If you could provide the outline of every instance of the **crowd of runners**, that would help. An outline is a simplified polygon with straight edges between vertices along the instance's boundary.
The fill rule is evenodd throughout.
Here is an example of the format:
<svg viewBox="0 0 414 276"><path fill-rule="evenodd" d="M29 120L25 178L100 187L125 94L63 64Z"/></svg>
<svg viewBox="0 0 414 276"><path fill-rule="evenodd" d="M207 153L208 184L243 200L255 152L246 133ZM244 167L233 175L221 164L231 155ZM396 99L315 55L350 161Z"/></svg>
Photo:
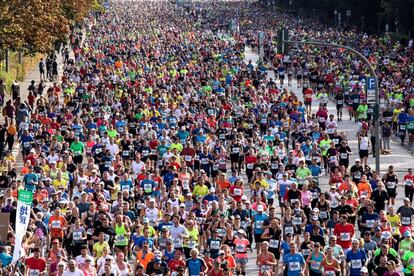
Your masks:
<svg viewBox="0 0 414 276"><path fill-rule="evenodd" d="M46 88L49 79L43 59L39 65L42 82L31 86L28 98L21 98L16 87L10 91L1 84L2 92L13 92L13 100L6 102L2 112L6 122L0 130L2 213L10 212L10 231L0 248L0 262L4 273L27 275L112 275L116 276L137 275L246 275L246 265L256 262L258 275L352 275L410 275L414 267L414 241L412 234L414 176L410 168L397 168L406 172L397 176L391 165L386 173L372 171L370 154L375 146L380 146L383 154L390 153L390 138L395 135L409 148L414 144L413 50L411 41L406 45L394 43L386 36L381 38L353 31L332 29L311 18L302 18L262 9L258 3L249 4L244 1L211 1L191 3L159 1L113 1L104 13L91 15L82 30L72 33L69 47L75 56L71 58L67 49L48 58L49 64L59 54L64 55L64 70L60 75L53 69L52 76L57 82ZM277 53L277 30L287 26L291 38L320 40L352 45L362 52L375 66L379 76L381 99L381 141L375 141L372 125L374 112L367 102L365 84L368 70L361 61L342 49L325 47L291 45L286 54ZM33 201L28 229L23 238L22 255L16 264L12 264L19 190L33 191ZM338 128L338 121L355 120L358 124L358 148L350 148L345 132ZM244 51L246 46L264 54L256 64L245 62ZM24 161L23 169L16 171L16 157L11 153L17 142ZM396 206L397 186L405 186L404 206ZM329 191L319 188L320 177L329 176ZM327 105L337 105L337 114L329 114ZM274 70L276 79L267 77L267 70ZM257 260L248 259L248 253L257 252ZM293 94L293 87L302 89L302 95ZM350 164L350 154L360 157Z"/></svg>

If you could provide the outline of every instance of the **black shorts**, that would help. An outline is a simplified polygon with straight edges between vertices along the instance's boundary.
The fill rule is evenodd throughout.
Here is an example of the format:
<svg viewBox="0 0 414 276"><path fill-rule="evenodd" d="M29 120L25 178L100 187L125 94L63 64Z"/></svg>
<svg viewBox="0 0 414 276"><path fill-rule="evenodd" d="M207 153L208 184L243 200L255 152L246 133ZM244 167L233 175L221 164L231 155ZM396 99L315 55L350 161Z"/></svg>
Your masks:
<svg viewBox="0 0 414 276"><path fill-rule="evenodd" d="M278 248L270 248L270 246L268 250L270 250L268 251L274 254L276 260L279 260L280 258L280 253Z"/></svg>
<svg viewBox="0 0 414 276"><path fill-rule="evenodd" d="M340 159L339 162L339 166L343 166L342 165L347 168L348 168L349 164L349 160Z"/></svg>
<svg viewBox="0 0 414 276"><path fill-rule="evenodd" d="M301 80L302 78L302 76L301 75L297 75L296 79L297 77L297 80Z"/></svg>
<svg viewBox="0 0 414 276"><path fill-rule="evenodd" d="M357 105L353 104L352 107L354 112L355 111L356 112L358 108L359 104Z"/></svg>
<svg viewBox="0 0 414 276"><path fill-rule="evenodd" d="M338 103L336 106L337 111L338 110L339 110L343 108L343 104L339 105Z"/></svg>
<svg viewBox="0 0 414 276"><path fill-rule="evenodd" d="M283 80L285 77L284 75L279 75L279 79Z"/></svg>
<svg viewBox="0 0 414 276"><path fill-rule="evenodd" d="M254 237L255 243L261 243L263 241L261 237L262 234L254 234Z"/></svg>
<svg viewBox="0 0 414 276"><path fill-rule="evenodd" d="M234 163L239 162L239 154L231 154L230 157L231 163Z"/></svg>
<svg viewBox="0 0 414 276"><path fill-rule="evenodd" d="M397 194L397 193L396 189L386 189L390 198L396 198Z"/></svg>
<svg viewBox="0 0 414 276"><path fill-rule="evenodd" d="M369 151L367 150L359 150L359 157L361 158L368 157L369 153Z"/></svg>
<svg viewBox="0 0 414 276"><path fill-rule="evenodd" d="M305 106L311 106L312 104L312 102L308 102L306 101L304 102Z"/></svg>

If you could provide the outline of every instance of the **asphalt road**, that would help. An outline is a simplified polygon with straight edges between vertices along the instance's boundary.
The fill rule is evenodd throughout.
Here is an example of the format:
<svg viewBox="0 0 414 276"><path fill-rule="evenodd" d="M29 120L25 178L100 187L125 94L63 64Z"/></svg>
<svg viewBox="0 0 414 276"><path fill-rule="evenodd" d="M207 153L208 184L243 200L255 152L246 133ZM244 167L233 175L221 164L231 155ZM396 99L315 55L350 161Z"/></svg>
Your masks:
<svg viewBox="0 0 414 276"><path fill-rule="evenodd" d="M391 154L387 155L381 155L380 160L381 176L384 174L389 166L393 165L400 179L404 176L408 168L413 167L413 156L395 140L391 142ZM358 127L356 123L352 120L348 120L348 115L346 110L344 110L342 121L338 122L338 132L345 132L350 146L354 154L350 158L350 164L354 164L356 158L359 158L358 153L358 143L356 135ZM258 268L256 265L256 252L249 253L249 262L246 271L247 275L257 275ZM248 63L250 59L254 65L260 56L247 47L245 53L245 62ZM294 81L291 87L287 87L287 82L285 79L285 87L292 91L297 95L299 99L303 101L303 97L301 89L297 89L296 81ZM328 186L329 176L321 176L319 186L323 192L329 191L329 184ZM396 199L396 207L403 205L404 194L404 190L401 185L398 189L398 195ZM328 102L328 108L329 114L334 114L336 120L336 105L332 102ZM374 159L371 153L368 162L369 166L375 170L375 157ZM319 102L314 99L312 103L312 110L314 111L319 106ZM273 71L268 71L268 78L271 78L275 79ZM277 212L280 217L280 211L277 207ZM248 190L249 186L244 188Z"/></svg>

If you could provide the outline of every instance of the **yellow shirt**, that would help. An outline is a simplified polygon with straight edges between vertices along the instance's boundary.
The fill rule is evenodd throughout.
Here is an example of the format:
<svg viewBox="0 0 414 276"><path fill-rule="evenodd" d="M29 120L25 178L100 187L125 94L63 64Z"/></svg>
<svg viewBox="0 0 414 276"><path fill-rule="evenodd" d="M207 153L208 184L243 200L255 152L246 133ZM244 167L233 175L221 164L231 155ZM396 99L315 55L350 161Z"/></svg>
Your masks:
<svg viewBox="0 0 414 276"><path fill-rule="evenodd" d="M390 222L392 229L392 234L399 234L399 226L401 221L399 216L395 214L396 215L392 215L394 216L388 215L386 216L388 221Z"/></svg>
<svg viewBox="0 0 414 276"><path fill-rule="evenodd" d="M105 247L109 248L109 244L105 241L103 241L101 245L100 242L96 242L93 246L93 250L95 253L95 259L98 260L102 255L103 257L103 250Z"/></svg>
<svg viewBox="0 0 414 276"><path fill-rule="evenodd" d="M56 179L54 181L53 179L52 185L56 188L54 189L58 189L62 187L67 188L67 180L63 179L60 180Z"/></svg>
<svg viewBox="0 0 414 276"><path fill-rule="evenodd" d="M201 186L197 184L194 188L193 190L193 194L197 196L204 196L208 194L209 192L208 186L204 185Z"/></svg>

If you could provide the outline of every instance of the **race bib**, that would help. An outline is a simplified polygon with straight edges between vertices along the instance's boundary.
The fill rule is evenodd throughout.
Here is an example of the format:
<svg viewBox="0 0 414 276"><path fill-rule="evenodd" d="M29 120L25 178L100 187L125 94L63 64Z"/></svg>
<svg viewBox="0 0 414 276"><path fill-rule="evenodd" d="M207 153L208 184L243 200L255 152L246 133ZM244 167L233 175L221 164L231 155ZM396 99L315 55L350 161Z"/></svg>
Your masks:
<svg viewBox="0 0 414 276"><path fill-rule="evenodd" d="M347 159L348 158L348 154L346 153L340 153L341 160L342 159Z"/></svg>
<svg viewBox="0 0 414 276"><path fill-rule="evenodd" d="M269 272L270 270L270 266L268 265L262 265L261 268L260 267L262 273Z"/></svg>
<svg viewBox="0 0 414 276"><path fill-rule="evenodd" d="M254 168L254 164L252 163L248 163L250 164L246 164L246 168L249 169L253 169Z"/></svg>
<svg viewBox="0 0 414 276"><path fill-rule="evenodd" d="M273 170L277 170L279 167L278 163L271 163L271 169Z"/></svg>
<svg viewBox="0 0 414 276"><path fill-rule="evenodd" d="M299 271L300 269L300 263L298 262L290 262L289 265L289 270L292 271Z"/></svg>
<svg viewBox="0 0 414 276"><path fill-rule="evenodd" d="M362 264L361 259L357 259L355 260L351 260L351 267L355 269L358 269L362 267Z"/></svg>
<svg viewBox="0 0 414 276"><path fill-rule="evenodd" d="M404 225L410 225L411 223L411 218L409 217L401 217L401 223Z"/></svg>
<svg viewBox="0 0 414 276"><path fill-rule="evenodd" d="M302 223L302 217L294 217L293 219L293 223L296 225L301 225Z"/></svg>
<svg viewBox="0 0 414 276"><path fill-rule="evenodd" d="M146 184L144 184L144 190L147 194L148 193L152 192L152 184L148 183Z"/></svg>
<svg viewBox="0 0 414 276"><path fill-rule="evenodd" d="M73 232L73 240L77 240L75 241L81 240L82 236L82 233L80 232Z"/></svg>
<svg viewBox="0 0 414 276"><path fill-rule="evenodd" d="M243 244L240 244L236 245L236 252L239 253L244 253L246 252L245 245Z"/></svg>
<svg viewBox="0 0 414 276"><path fill-rule="evenodd" d="M400 130L406 130L406 126L404 125L400 125Z"/></svg>
<svg viewBox="0 0 414 276"><path fill-rule="evenodd" d="M337 103L338 105L342 105L343 104L343 100L338 100Z"/></svg>
<svg viewBox="0 0 414 276"><path fill-rule="evenodd" d="M319 270L320 266L320 262L316 261L312 261L311 266L311 268L315 270Z"/></svg>
<svg viewBox="0 0 414 276"><path fill-rule="evenodd" d="M279 240L271 239L269 241L269 247L272 248L278 248L279 246Z"/></svg>
<svg viewBox="0 0 414 276"><path fill-rule="evenodd" d="M220 246L220 242L218 241L211 241L210 244L210 248L214 250L218 250Z"/></svg>
<svg viewBox="0 0 414 276"><path fill-rule="evenodd" d="M184 158L186 162L191 162L192 161L192 157L188 155L186 155L185 158Z"/></svg>
<svg viewBox="0 0 414 276"><path fill-rule="evenodd" d="M239 196L243 195L242 194L242 190L240 189L235 188L234 191L234 195Z"/></svg>
<svg viewBox="0 0 414 276"><path fill-rule="evenodd" d="M404 181L404 185L407 186L413 186L413 181L409 179L408 179Z"/></svg>
<svg viewBox="0 0 414 276"><path fill-rule="evenodd" d="M372 227L374 226L375 222L375 220L368 220L366 221L367 227L373 228Z"/></svg>
<svg viewBox="0 0 414 276"><path fill-rule="evenodd" d="M294 228L292 226L288 226L284 228L285 235L290 234L294 234Z"/></svg>
<svg viewBox="0 0 414 276"><path fill-rule="evenodd" d="M233 148L232 152L233 150L233 153L238 154L240 150L240 148Z"/></svg>
<svg viewBox="0 0 414 276"><path fill-rule="evenodd" d="M188 248L194 248L196 245L196 241L192 240L191 240L189 241L188 242Z"/></svg>
<svg viewBox="0 0 414 276"><path fill-rule="evenodd" d="M40 275L40 270L36 269L30 269L30 276L36 276Z"/></svg>
<svg viewBox="0 0 414 276"><path fill-rule="evenodd" d="M258 229L262 229L263 225L263 221L256 221L256 228Z"/></svg>
<svg viewBox="0 0 414 276"><path fill-rule="evenodd" d="M394 189L396 187L396 183L394 182L387 182L386 184L388 189Z"/></svg>
<svg viewBox="0 0 414 276"><path fill-rule="evenodd" d="M350 239L350 233L346 232L344 232L340 234L341 241L349 241Z"/></svg>
<svg viewBox="0 0 414 276"><path fill-rule="evenodd" d="M117 235L115 236L115 240L117 243L121 243L125 241L125 236L123 235Z"/></svg>
<svg viewBox="0 0 414 276"><path fill-rule="evenodd" d="M175 239L173 240L174 248L181 248L183 245L182 239Z"/></svg>
<svg viewBox="0 0 414 276"><path fill-rule="evenodd" d="M55 229L60 228L61 228L61 222L58 220L53 220L51 224L52 228L57 228Z"/></svg>

